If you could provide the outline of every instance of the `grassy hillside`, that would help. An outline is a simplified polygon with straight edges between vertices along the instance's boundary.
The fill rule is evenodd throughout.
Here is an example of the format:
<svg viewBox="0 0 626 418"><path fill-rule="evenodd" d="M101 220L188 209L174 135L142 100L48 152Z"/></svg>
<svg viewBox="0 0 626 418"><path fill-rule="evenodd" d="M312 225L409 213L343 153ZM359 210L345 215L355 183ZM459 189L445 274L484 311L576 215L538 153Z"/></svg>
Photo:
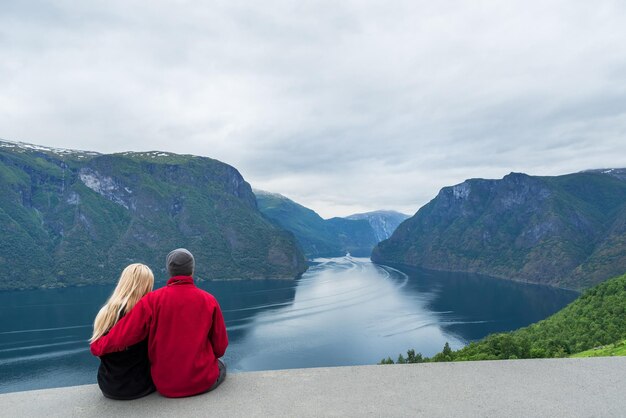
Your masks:
<svg viewBox="0 0 626 418"><path fill-rule="evenodd" d="M624 340L610 345L602 346L575 354L569 357L576 358L592 357L613 356L626 356L626 340Z"/></svg>
<svg viewBox="0 0 626 418"><path fill-rule="evenodd" d="M576 300L555 314L544 320L513 332L490 335L457 351L452 351L447 347L431 359L423 359L413 351L410 357L424 361L453 361L565 357L601 346L615 344L616 352L623 352L623 341L626 337L626 274L607 281L588 290Z"/></svg>

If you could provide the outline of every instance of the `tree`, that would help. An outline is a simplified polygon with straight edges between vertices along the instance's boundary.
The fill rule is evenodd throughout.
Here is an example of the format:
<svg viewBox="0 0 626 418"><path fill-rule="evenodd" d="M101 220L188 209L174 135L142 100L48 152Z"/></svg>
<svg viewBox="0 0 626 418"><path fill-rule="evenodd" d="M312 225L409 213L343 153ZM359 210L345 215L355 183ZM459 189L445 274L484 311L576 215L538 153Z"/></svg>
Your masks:
<svg viewBox="0 0 626 418"><path fill-rule="evenodd" d="M411 349L407 351L407 363L420 363L424 362L424 359L421 353L416 354L414 349Z"/></svg>

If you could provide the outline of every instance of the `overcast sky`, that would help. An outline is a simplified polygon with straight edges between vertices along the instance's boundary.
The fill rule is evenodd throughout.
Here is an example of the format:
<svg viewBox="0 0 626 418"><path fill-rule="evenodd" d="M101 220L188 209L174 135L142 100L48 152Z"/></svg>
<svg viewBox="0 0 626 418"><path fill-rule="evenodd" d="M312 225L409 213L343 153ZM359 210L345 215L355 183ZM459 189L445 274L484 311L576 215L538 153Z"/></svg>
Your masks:
<svg viewBox="0 0 626 418"><path fill-rule="evenodd" d="M284 194L326 217L386 208L411 214L435 196L439 189L473 177L500 178L513 170L539 175L557 175L591 168L626 167L626 2L601 0L407 1L155 1L112 0L104 1L0 1L0 138L51 146L108 152L159 150L208 156L234 165L254 187Z"/></svg>

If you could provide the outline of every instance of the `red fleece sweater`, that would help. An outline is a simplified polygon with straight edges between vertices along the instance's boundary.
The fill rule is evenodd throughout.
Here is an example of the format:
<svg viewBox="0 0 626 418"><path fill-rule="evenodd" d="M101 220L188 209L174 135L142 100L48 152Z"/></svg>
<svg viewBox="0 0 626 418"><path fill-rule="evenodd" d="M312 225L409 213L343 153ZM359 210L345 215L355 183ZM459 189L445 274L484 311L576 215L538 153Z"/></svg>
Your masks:
<svg viewBox="0 0 626 418"><path fill-rule="evenodd" d="M224 321L219 305L212 295L196 287L191 276L174 276L167 282L167 286L150 293L143 297L130 312L121 319L108 334L91 343L91 352L96 356L123 350L128 347L148 338L148 353L151 364L151 374L157 390L163 395L169 397L181 397L194 395L208 390L215 382L219 375L217 359L223 356L228 344L228 338Z"/></svg>

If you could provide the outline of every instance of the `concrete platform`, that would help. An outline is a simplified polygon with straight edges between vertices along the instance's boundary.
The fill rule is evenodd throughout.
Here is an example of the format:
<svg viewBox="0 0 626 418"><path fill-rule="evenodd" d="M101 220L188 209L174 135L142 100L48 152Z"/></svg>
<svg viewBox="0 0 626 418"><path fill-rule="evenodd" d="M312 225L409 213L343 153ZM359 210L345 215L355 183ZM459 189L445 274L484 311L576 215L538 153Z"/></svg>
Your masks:
<svg viewBox="0 0 626 418"><path fill-rule="evenodd" d="M0 417L78 417L127 416L150 417L174 416L247 417L318 417L322 416L439 417L626 417L626 357L607 358L526 360L350 367L305 369L231 374L217 391L195 397L180 399L168 399L156 394L134 401L114 401L103 398L96 385L90 385L5 394L0 395Z"/></svg>

